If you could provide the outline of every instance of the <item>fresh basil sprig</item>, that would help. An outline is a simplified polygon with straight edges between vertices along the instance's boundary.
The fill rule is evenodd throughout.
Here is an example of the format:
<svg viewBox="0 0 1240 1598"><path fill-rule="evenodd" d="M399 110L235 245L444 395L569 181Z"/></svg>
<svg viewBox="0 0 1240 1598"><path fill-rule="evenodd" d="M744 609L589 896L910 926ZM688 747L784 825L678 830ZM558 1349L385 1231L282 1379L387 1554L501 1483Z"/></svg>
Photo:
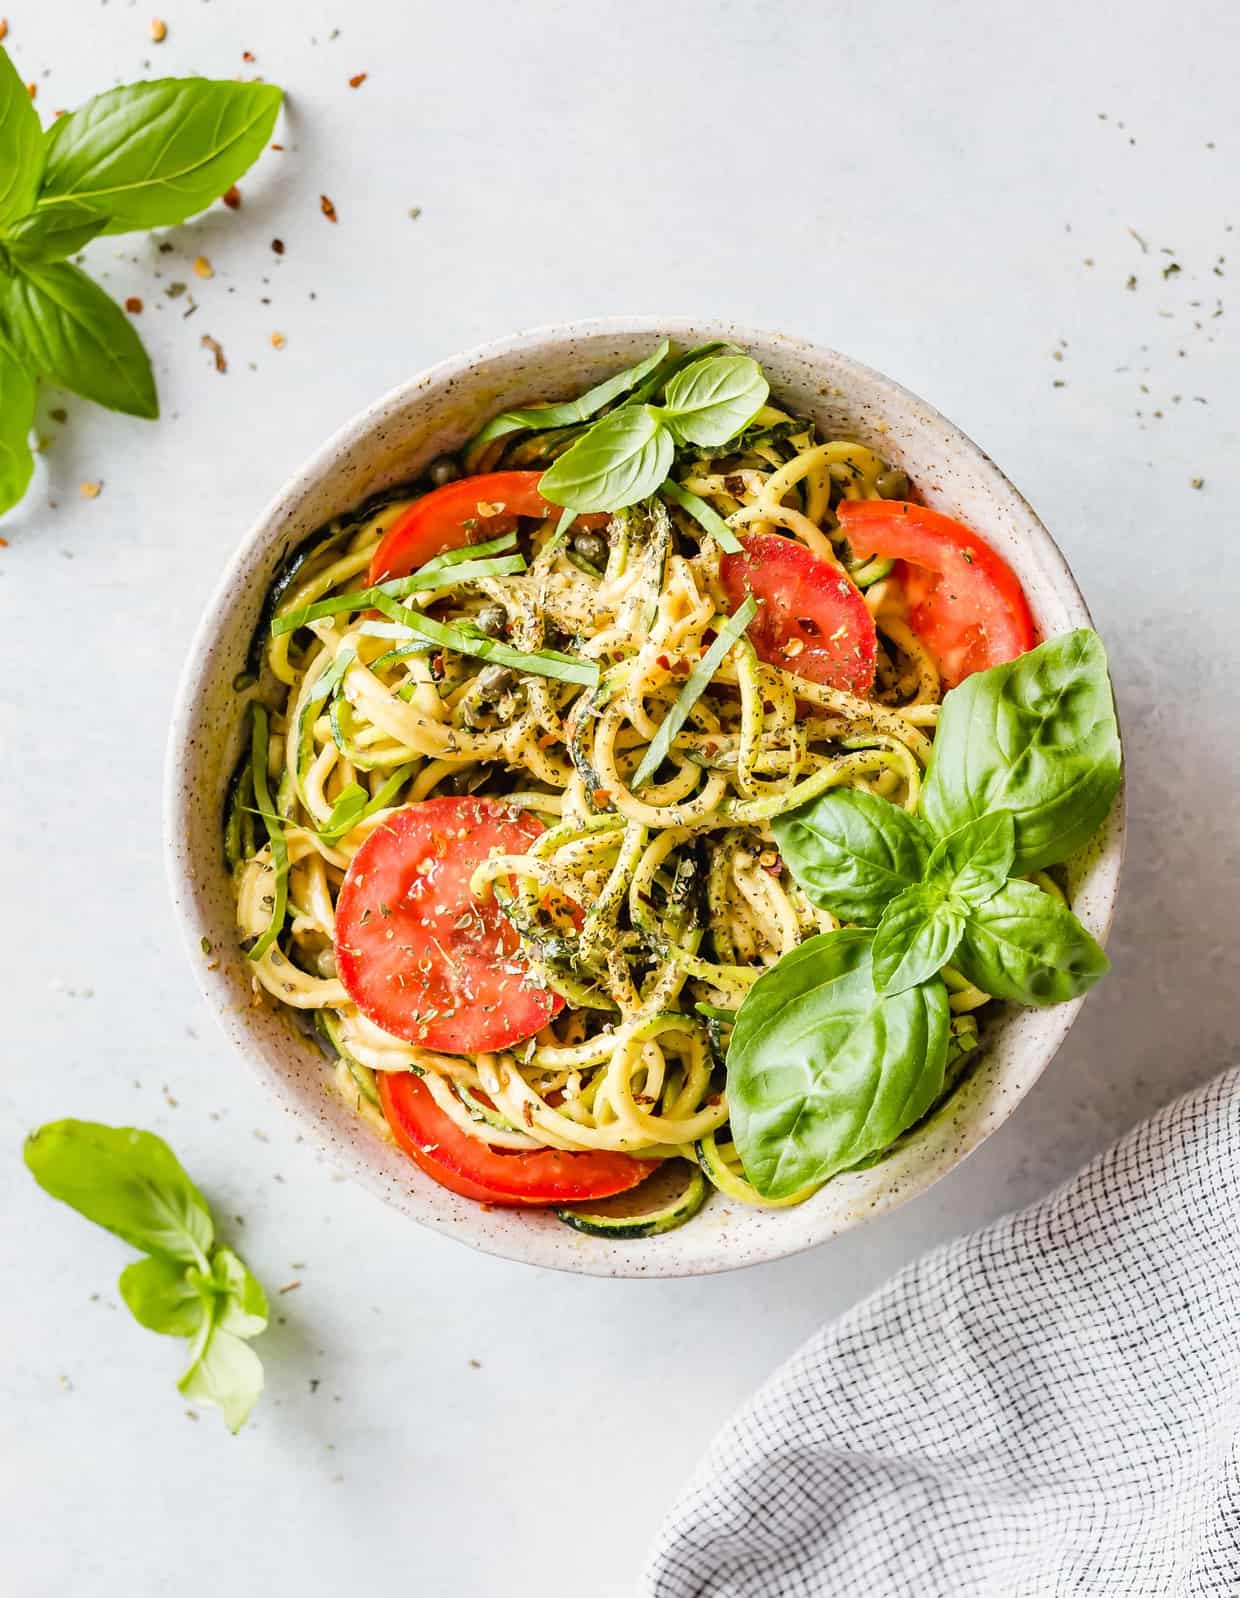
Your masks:
<svg viewBox="0 0 1240 1598"><path fill-rule="evenodd" d="M49 379L111 409L150 419L159 415L156 391L148 357L128 316L69 258L99 234L176 225L211 204L244 174L270 139L282 92L269 84L170 79L113 88L57 121L45 133L24 85L4 48L0 50L0 514L22 499L34 468L29 436L34 421L37 378Z"/></svg>
<svg viewBox="0 0 1240 1598"><path fill-rule="evenodd" d="M147 1255L123 1269L119 1281L120 1294L137 1321L148 1329L189 1339L189 1361L177 1385L183 1395L219 1407L234 1434L244 1422L263 1388L263 1366L246 1341L266 1329L269 1308L262 1286L234 1252L217 1242L208 1204L165 1142L151 1132L67 1119L42 1127L26 1138L24 1162L45 1191Z"/></svg>
<svg viewBox="0 0 1240 1598"><path fill-rule="evenodd" d="M740 433L766 401L770 388L756 361L741 354L712 354L672 370L663 385L661 404L637 397L601 418L543 473L539 490L547 500L584 513L619 510L652 496L666 483L677 445L719 446Z"/></svg>
<svg viewBox="0 0 1240 1598"><path fill-rule="evenodd" d="M1059 1004L1083 995L1109 969L1105 954L1067 906L1022 875L1062 861L1085 844L1104 820L1121 782L1120 748L1103 646L1095 634L1083 629L1051 640L1013 662L974 675L944 698L919 817L871 793L834 791L770 823L785 863L811 902L858 927L810 939L761 976L739 1010L727 1061L733 1131L747 1174L759 1191L776 1198L827 1177L891 1142L919 1118L938 1093L922 1086L943 1074L937 1029L927 1057L911 1020L947 1010L939 972L948 963L988 995L1032 1006Z"/></svg>

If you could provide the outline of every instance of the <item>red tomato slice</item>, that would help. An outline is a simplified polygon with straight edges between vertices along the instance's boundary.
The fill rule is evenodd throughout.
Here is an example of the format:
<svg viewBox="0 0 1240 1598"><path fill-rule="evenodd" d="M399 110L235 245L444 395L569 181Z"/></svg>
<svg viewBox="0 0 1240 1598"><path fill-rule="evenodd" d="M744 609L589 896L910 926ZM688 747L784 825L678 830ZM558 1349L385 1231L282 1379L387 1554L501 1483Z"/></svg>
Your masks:
<svg viewBox="0 0 1240 1598"><path fill-rule="evenodd" d="M898 559L902 563L896 575L904 595L910 627L936 658L945 684L952 687L974 672L1012 660L1034 646L1038 634L1019 579L1003 559L979 535L945 515L906 501L844 501L838 508L840 522L855 553Z"/></svg>
<svg viewBox="0 0 1240 1598"><path fill-rule="evenodd" d="M725 554L720 563L721 584L734 611L750 592L759 602L759 611L746 631L760 658L811 681L865 696L874 684L877 643L875 625L860 591L845 574L791 539L774 534L755 534L741 538L742 554Z"/></svg>
<svg viewBox="0 0 1240 1598"><path fill-rule="evenodd" d="M359 1010L387 1032L426 1047L451 1053L472 1053L505 1048L535 1033L564 1007L562 997L530 983L517 936L491 897L481 902L469 892L471 874L492 852L523 853L544 828L534 816L482 798L443 797L412 804L392 814L359 848L344 879L337 901L335 949L339 976Z"/></svg>
<svg viewBox="0 0 1240 1598"><path fill-rule="evenodd" d="M541 471L506 471L463 478L434 490L407 508L389 527L372 557L368 580L372 584L411 573L438 554L470 544L488 541L511 530L520 516L544 519L559 514L562 508L543 499L538 490ZM605 526L609 519L605 514L578 517L580 527Z"/></svg>
<svg viewBox="0 0 1240 1598"><path fill-rule="evenodd" d="M467 1135L439 1106L422 1080L412 1073L378 1073L379 1091L385 1116L396 1140L424 1172L449 1189L472 1199L500 1205L551 1205L600 1198L626 1191L641 1182L658 1164L616 1152L566 1152L555 1150L520 1153L498 1151Z"/></svg>

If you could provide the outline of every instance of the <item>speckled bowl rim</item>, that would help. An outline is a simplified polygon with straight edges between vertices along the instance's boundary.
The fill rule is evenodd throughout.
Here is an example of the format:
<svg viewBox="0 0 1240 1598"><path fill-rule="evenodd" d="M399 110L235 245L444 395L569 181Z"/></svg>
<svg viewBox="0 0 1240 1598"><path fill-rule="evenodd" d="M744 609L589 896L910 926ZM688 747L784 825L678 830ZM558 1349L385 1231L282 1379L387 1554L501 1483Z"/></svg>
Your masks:
<svg viewBox="0 0 1240 1598"><path fill-rule="evenodd" d="M448 1194L404 1160L398 1172L380 1170L381 1140L345 1106L354 1128L331 1127L332 1112L311 1104L256 1017L269 1015L238 1006L238 972L227 961L203 960L204 942L222 935L206 904L206 880L225 871L220 857L208 860L190 844L198 763L195 711L219 663L220 635L244 584L270 564L291 520L343 459L382 433L386 423L488 364L514 357L568 356L586 340L670 337L687 345L717 338L816 365L827 382L842 373L880 409L909 411L917 421L940 429L952 454L1012 520L1069 627L1091 625L1088 609L1066 561L1033 509L979 446L923 400L884 375L832 350L765 329L682 317L624 316L538 328L490 342L440 362L393 389L337 431L274 498L242 541L206 605L182 674L170 727L164 794L165 859L173 904L198 986L224 1033L335 1164L404 1213L479 1250L523 1262L595 1276L668 1277L710 1274L792 1255L899 1206L950 1172L1005 1121L1057 1053L1084 1000L1013 1017L1014 1047L1005 1020L997 1064L988 1056L923 1132L877 1168L836 1179L814 1199L796 1209L757 1212L717 1197L690 1227L652 1240L621 1242L583 1237L545 1215L483 1208ZM1126 829L1123 792L1081 870L1082 918L1100 940L1110 928L1121 870ZM314 1046L288 1028L300 1049Z"/></svg>

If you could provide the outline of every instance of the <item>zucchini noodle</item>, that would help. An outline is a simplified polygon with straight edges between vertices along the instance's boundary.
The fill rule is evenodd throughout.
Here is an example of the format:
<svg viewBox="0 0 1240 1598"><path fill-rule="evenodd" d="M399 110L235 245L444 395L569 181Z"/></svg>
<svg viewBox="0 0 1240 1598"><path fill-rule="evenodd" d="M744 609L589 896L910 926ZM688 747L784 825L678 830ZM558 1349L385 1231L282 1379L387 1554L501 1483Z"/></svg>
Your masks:
<svg viewBox="0 0 1240 1598"><path fill-rule="evenodd" d="M264 615L253 756L238 774L226 827L241 941L252 951L255 990L315 1018L338 1057L333 1079L357 1110L380 1128L376 1073L416 1071L441 1109L467 1136L501 1150L615 1151L694 1160L730 1199L763 1204L741 1171L728 1135L722 1052L730 1018L760 974L805 939L838 923L808 900L781 861L769 822L832 788L859 787L915 809L942 693L934 660L909 628L883 562L855 558L834 514L841 498L877 498L888 479L907 480L852 440L815 441L812 425L767 405L737 441L678 463L677 480L738 531L789 538L859 583L879 633L877 679L870 699L811 681L761 659L739 626L700 695L665 729L648 776L641 763L730 613L713 536L678 504L656 498L612 516L606 532L556 534L560 514L522 520L514 557L436 572L436 583L377 610L321 603L356 593L387 526L429 486L397 491L329 524L291 560ZM472 893L494 899L516 933L531 980L567 1002L534 1037L501 1052L452 1056L389 1034L357 1010L335 971L335 901L356 850L400 806L468 793L535 814L545 827L525 853L490 857L472 875ZM597 684L534 674L435 644L443 629L502 638L509 649L596 664ZM553 432L489 443L478 469L546 466L565 441ZM947 969L957 1060L977 1043L975 1012L988 998ZM313 606L319 613L270 637L269 621ZM428 619L427 637L396 617ZM456 462L443 461L438 480L460 475Z"/></svg>

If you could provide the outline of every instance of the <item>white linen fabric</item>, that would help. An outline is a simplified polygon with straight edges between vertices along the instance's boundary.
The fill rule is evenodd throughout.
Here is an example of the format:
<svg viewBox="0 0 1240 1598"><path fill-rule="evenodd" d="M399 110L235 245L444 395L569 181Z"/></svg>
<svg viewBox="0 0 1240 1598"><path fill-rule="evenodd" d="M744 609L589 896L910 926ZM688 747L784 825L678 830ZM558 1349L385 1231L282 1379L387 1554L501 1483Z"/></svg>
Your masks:
<svg viewBox="0 0 1240 1598"><path fill-rule="evenodd" d="M928 1255L817 1335L775 1375L719 1437L660 1534L644 1582L652 1598L940 1598L1198 1598L1240 1591L1240 1068L1169 1105L1041 1203Z"/></svg>

